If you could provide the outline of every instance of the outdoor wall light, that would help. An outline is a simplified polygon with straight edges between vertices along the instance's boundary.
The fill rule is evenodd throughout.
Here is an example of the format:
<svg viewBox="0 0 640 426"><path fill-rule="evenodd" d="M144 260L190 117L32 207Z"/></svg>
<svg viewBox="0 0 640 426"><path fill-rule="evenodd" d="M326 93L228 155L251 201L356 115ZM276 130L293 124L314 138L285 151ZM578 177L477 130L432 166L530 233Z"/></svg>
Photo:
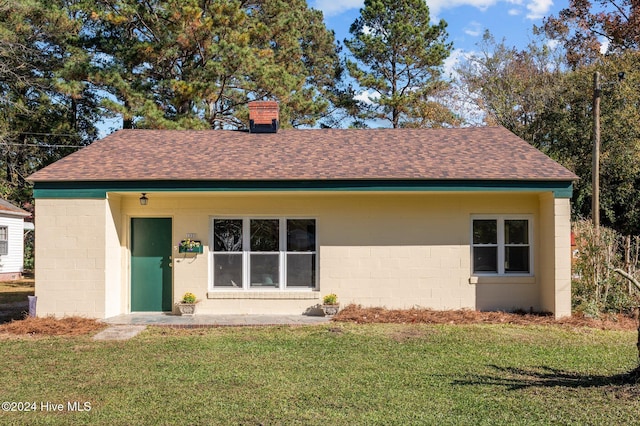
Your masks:
<svg viewBox="0 0 640 426"><path fill-rule="evenodd" d="M146 197L146 193L142 193L141 197L139 199L140 203L142 206L146 206L147 205L149 200L147 196Z"/></svg>

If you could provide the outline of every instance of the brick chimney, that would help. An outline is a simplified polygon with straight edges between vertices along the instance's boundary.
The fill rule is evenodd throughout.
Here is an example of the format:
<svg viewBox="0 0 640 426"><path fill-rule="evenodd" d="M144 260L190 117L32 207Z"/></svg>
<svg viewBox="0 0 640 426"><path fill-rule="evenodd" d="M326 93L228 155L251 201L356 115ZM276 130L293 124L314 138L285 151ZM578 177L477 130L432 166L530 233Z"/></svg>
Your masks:
<svg viewBox="0 0 640 426"><path fill-rule="evenodd" d="M276 133L279 126L279 107L277 101L253 101L248 104L249 110L249 115L250 133Z"/></svg>

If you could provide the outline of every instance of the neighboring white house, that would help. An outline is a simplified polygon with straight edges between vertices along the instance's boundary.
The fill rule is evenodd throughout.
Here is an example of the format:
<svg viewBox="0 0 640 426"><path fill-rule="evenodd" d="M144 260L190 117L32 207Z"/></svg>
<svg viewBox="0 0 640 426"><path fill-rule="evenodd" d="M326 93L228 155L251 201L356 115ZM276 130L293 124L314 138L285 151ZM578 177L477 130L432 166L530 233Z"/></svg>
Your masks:
<svg viewBox="0 0 640 426"><path fill-rule="evenodd" d="M0 281L5 281L19 279L22 275L23 270L25 218L32 215L28 212L16 206L3 199L0 199Z"/></svg>

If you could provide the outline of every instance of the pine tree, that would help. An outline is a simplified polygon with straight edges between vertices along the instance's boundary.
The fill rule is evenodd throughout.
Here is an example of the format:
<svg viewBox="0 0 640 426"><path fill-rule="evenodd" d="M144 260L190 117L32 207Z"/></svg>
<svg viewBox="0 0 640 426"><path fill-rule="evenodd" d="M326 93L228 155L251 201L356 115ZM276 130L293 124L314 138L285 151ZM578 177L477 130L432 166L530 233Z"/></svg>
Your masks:
<svg viewBox="0 0 640 426"><path fill-rule="evenodd" d="M314 123L328 107L323 94L333 87L338 60L333 34L324 27L321 13L308 8L305 1L257 0L243 2L215 0L156 0L145 2L134 0L87 0L80 7L87 23L86 46L94 53L96 68L94 74L96 83L115 97L106 106L125 117L125 127L180 128L243 128L248 124L246 103L253 99L275 99L281 103L281 125L290 126Z"/></svg>
<svg viewBox="0 0 640 426"><path fill-rule="evenodd" d="M26 0L21 2L0 1L0 133L0 174L2 181L0 188L1 196L23 206L31 200L31 188L25 179L32 172L93 141L97 132L95 125L99 113L96 97L86 79L88 56L76 45L80 26L66 11L62 1Z"/></svg>
<svg viewBox="0 0 640 426"><path fill-rule="evenodd" d="M362 89L367 91L373 112L369 117L388 120L393 127L420 126L431 127L458 121L452 113L433 99L448 86L441 78L443 61L450 55L452 44L447 42L446 22L442 20L434 26L430 24L429 10L424 0L366 0L360 16L352 25L349 31L354 37L344 41L356 62L347 60L348 71Z"/></svg>

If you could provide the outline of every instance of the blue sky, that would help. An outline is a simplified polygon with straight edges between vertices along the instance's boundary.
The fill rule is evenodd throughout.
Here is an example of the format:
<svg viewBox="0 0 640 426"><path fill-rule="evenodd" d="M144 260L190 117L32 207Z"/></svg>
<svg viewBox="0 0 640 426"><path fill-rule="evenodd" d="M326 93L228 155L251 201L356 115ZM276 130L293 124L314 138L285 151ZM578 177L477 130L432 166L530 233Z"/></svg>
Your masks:
<svg viewBox="0 0 640 426"><path fill-rule="evenodd" d="M497 40L505 39L508 46L525 47L531 38L531 30L534 24L540 26L544 17L557 14L562 9L568 6L567 0L555 4L552 0L427 0L433 22L443 18L448 24L449 41L453 42L454 51L447 65L451 66L462 53L468 53L476 50L476 44L480 41L485 29L489 30ZM309 6L323 11L327 27L335 31L337 40L342 41L346 38L350 38L349 29L350 25L359 15L359 10L364 6L364 0L308 0Z"/></svg>

